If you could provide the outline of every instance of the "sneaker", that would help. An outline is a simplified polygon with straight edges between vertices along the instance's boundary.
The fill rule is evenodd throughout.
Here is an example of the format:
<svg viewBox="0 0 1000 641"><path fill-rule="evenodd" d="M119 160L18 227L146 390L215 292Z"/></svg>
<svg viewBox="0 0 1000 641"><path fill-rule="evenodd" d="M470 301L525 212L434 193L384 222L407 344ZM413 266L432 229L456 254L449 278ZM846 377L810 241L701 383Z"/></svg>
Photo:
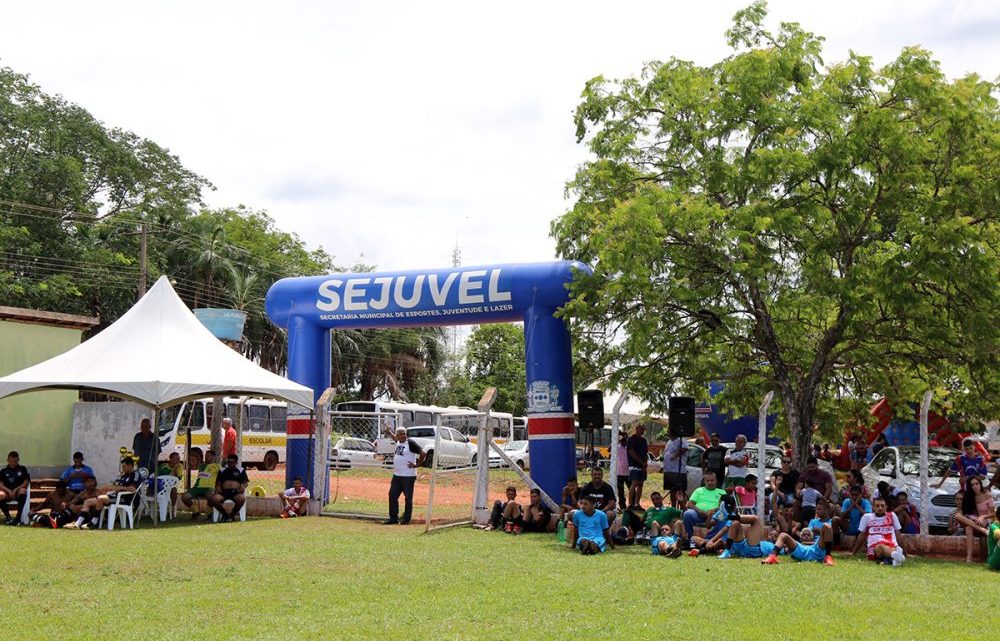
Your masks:
<svg viewBox="0 0 1000 641"><path fill-rule="evenodd" d="M732 555L731 550L727 549L725 549L719 554L717 558L722 559L728 559L733 558Z"/></svg>
<svg viewBox="0 0 1000 641"><path fill-rule="evenodd" d="M823 561L823 565L828 566L834 566L835 564L834 560L831 555L826 555Z"/></svg>
<svg viewBox="0 0 1000 641"><path fill-rule="evenodd" d="M51 528L56 529L58 528L58 522L56 518L51 516L49 517Z"/></svg>
<svg viewBox="0 0 1000 641"><path fill-rule="evenodd" d="M699 556L700 552L697 548L693 548L689 551L688 556L691 557L695 557Z"/></svg>
<svg viewBox="0 0 1000 641"><path fill-rule="evenodd" d="M409 519L405 519L398 522L401 525L409 525L410 521Z"/></svg>
<svg viewBox="0 0 1000 641"><path fill-rule="evenodd" d="M675 559L681 556L682 556L682 550L676 547L671 550L671 551L669 555L668 554L669 558Z"/></svg>
<svg viewBox="0 0 1000 641"><path fill-rule="evenodd" d="M288 515L291 518L295 518L299 516L294 510L292 511L290 511Z"/></svg>
<svg viewBox="0 0 1000 641"><path fill-rule="evenodd" d="M63 526L63 529L80 529L80 525L79 527L74 521Z"/></svg>
<svg viewBox="0 0 1000 641"><path fill-rule="evenodd" d="M779 563L778 557L774 555L770 555L766 558L761 560L761 564L774 565Z"/></svg>
<svg viewBox="0 0 1000 641"><path fill-rule="evenodd" d="M14 521L14 519L10 517L9 517L5 519L5 525L9 525L7 526L13 525Z"/></svg>
<svg viewBox="0 0 1000 641"><path fill-rule="evenodd" d="M81 525L79 529L86 530L95 529L88 523L83 523L85 524Z"/></svg>
<svg viewBox="0 0 1000 641"><path fill-rule="evenodd" d="M388 519L384 521L381 523L384 525L390 525L397 524L400 522L396 519Z"/></svg>
<svg viewBox="0 0 1000 641"><path fill-rule="evenodd" d="M891 555L892 561L892 567L898 567L905 561L905 557L903 552L901 548L897 547L893 551Z"/></svg>

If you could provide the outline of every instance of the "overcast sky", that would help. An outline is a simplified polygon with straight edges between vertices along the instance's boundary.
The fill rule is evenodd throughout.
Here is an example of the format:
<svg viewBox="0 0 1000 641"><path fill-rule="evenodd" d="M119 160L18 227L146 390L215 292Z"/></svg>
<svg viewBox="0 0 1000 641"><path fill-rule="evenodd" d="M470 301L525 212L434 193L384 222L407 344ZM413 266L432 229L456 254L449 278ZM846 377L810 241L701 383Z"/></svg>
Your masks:
<svg viewBox="0 0 1000 641"><path fill-rule="evenodd" d="M283 229L296 232L312 246L322 245L344 266L361 259L385 269L447 266L457 240L465 265L553 259L549 223L568 208L563 187L587 152L575 143L572 113L586 80L599 74L614 78L637 73L646 61L674 56L709 64L728 54L723 37L733 13L747 2L309 2L129 1L44 2L0 2L0 64L28 74L45 90L80 104L105 123L129 129L166 147L218 188L205 196L210 206L243 205L267 210ZM1000 3L995 1L867 2L771 2L770 20L796 21L827 38L825 61L841 60L850 48L886 63L905 45L919 44L931 49L951 77L974 71L992 79L1000 74Z"/></svg>

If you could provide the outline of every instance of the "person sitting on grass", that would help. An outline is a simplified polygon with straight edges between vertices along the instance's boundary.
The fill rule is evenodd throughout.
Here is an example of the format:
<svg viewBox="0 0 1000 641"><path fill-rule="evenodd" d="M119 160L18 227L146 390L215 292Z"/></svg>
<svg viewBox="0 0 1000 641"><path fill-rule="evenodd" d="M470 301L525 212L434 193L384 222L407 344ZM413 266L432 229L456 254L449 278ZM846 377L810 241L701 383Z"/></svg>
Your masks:
<svg viewBox="0 0 1000 641"><path fill-rule="evenodd" d="M682 516L682 510L664 505L662 494L654 491L650 496L651 506L644 511L641 523L632 522L632 517L630 512L625 513L630 517L630 522L626 525L630 531L630 537L635 538L637 542L648 542L657 537L662 526L670 524Z"/></svg>
<svg viewBox="0 0 1000 641"><path fill-rule="evenodd" d="M293 480L293 485L281 493L280 496L283 507L280 518L291 518L308 515L310 492L303 484L301 477L297 476Z"/></svg>
<svg viewBox="0 0 1000 641"><path fill-rule="evenodd" d="M215 451L207 450L204 454L204 463L199 466L195 483L188 491L181 495L181 500L191 511L192 520L198 518L199 512L193 509L195 499L210 499L215 492L216 480L221 467L215 461ZM191 461L192 467L195 461L195 455L191 454Z"/></svg>
<svg viewBox="0 0 1000 641"><path fill-rule="evenodd" d="M67 482L61 479L56 482L54 490L50 492L42 503L30 513L29 520L33 527L50 527L54 529L59 527L58 515L68 509L70 501L72 501L74 494L69 491ZM82 491L82 480L80 478Z"/></svg>
<svg viewBox="0 0 1000 641"><path fill-rule="evenodd" d="M892 510L897 516L901 525L901 532L904 534L918 534L920 528L919 513L915 505L909 502L907 493L901 490L896 494L897 506Z"/></svg>
<svg viewBox="0 0 1000 641"><path fill-rule="evenodd" d="M806 529L812 530L814 535L818 536L822 531L825 526L831 528L831 540L835 540L840 531L840 518L835 514L833 505L827 501L820 501L817 507L817 513L815 517L808 522Z"/></svg>
<svg viewBox="0 0 1000 641"><path fill-rule="evenodd" d="M67 509L56 515L57 525L67 529L77 529L86 524L89 528L91 524L96 524L103 506L101 499L101 494L97 487L97 482L93 476L85 477L83 490L74 496L70 502Z"/></svg>
<svg viewBox="0 0 1000 641"><path fill-rule="evenodd" d="M726 549L728 542L729 530L733 520L737 515L735 497L726 493L721 499L719 507L710 517L707 522L708 533L703 537L689 533L686 529L682 520L675 522L674 533L683 538L687 535L688 543L690 549L689 556L695 557L707 552L718 553Z"/></svg>
<svg viewBox="0 0 1000 641"><path fill-rule="evenodd" d="M755 513L757 501L757 476L751 473L746 476L743 484L734 486L737 504L741 509L741 513Z"/></svg>
<svg viewBox="0 0 1000 641"><path fill-rule="evenodd" d="M665 523L660 526L657 535L651 541L651 550L653 555L659 555L668 558L677 558L682 555L681 542L678 536L673 533L671 525Z"/></svg>
<svg viewBox="0 0 1000 641"><path fill-rule="evenodd" d="M218 473L216 480L216 491L209 500L209 504L220 513L222 523L233 521L245 502L245 489L249 483L249 479L244 469L238 466L238 456L229 454L226 461L228 465ZM225 501L232 501L233 505L230 511L226 513L225 506Z"/></svg>
<svg viewBox="0 0 1000 641"><path fill-rule="evenodd" d="M565 520L569 520L571 511L579 509L580 488L577 479L575 476L568 479L567 483L563 488L561 494L561 517Z"/></svg>
<svg viewBox="0 0 1000 641"><path fill-rule="evenodd" d="M975 544L976 535L987 536L987 529L995 514L995 508L990 491L984 488L982 481L977 476L971 476L966 479L966 486L961 501L959 505L961 509L954 514L955 521L964 526L966 543L966 562L972 563Z"/></svg>
<svg viewBox="0 0 1000 641"><path fill-rule="evenodd" d="M798 522L805 525L816 516L817 503L823 499L823 493L811 485L806 485L797 490L796 495L800 503L799 516Z"/></svg>
<svg viewBox="0 0 1000 641"><path fill-rule="evenodd" d="M712 515L718 510L722 497L728 494L722 489L717 487L717 479L715 473L707 472L703 478L704 486L698 488L692 492L687 503L687 508L683 514L682 519L685 531L683 535L689 539L693 536L695 527L702 525L710 528L714 525L715 529L711 529L706 538L711 538L723 525L712 522Z"/></svg>
<svg viewBox="0 0 1000 641"><path fill-rule="evenodd" d="M856 554L863 544L867 544L867 559L883 564L901 565L905 559L902 547L898 543L897 533L901 530L897 516L892 512L888 510L885 498L878 497L873 500L873 513L866 514L862 517L859 527L860 533L855 541L852 554Z"/></svg>
<svg viewBox="0 0 1000 641"><path fill-rule="evenodd" d="M615 521L617 504L612 486L603 480L604 476L603 470L597 466L591 469L591 481L580 488L580 495L581 499L586 496L590 497L595 506L595 509L605 512L610 525Z"/></svg>
<svg viewBox="0 0 1000 641"><path fill-rule="evenodd" d="M989 526L987 534L987 555L986 562L987 566L993 570L1000 570L1000 506L995 511L994 515L995 519Z"/></svg>
<svg viewBox="0 0 1000 641"><path fill-rule="evenodd" d="M581 554L590 555L604 552L607 547L614 548L614 544L610 536L610 528L607 515L604 511L597 509L594 499L587 495L580 498L580 509L573 512L572 518L575 532L575 539L570 543L579 550Z"/></svg>
<svg viewBox="0 0 1000 641"><path fill-rule="evenodd" d="M517 489L513 486L508 486L505 491L506 501L497 500L494 502L490 518L490 529L495 530L503 529L506 533L519 534L523 531L522 518L523 520L523 508L516 500Z"/></svg>
<svg viewBox="0 0 1000 641"><path fill-rule="evenodd" d="M863 498L863 487L860 485L852 485L849 491L849 497L844 500L841 505L839 526L842 532L852 536L857 536L860 532L860 523L863 516L872 511L872 504L867 498Z"/></svg>
<svg viewBox="0 0 1000 641"><path fill-rule="evenodd" d="M7 458L7 465L0 470L0 508L4 515L7 525L19 525L22 511L27 500L27 491L30 484L30 476L26 467L19 464L19 453L15 451L10 451ZM7 501L15 501L17 508L16 514L12 517Z"/></svg>
<svg viewBox="0 0 1000 641"><path fill-rule="evenodd" d="M802 529L800 543L794 537L787 533L780 533L769 555L760 563L772 565L779 563L778 554L783 551L796 561L802 562L811 561L820 562L827 566L833 566L832 547L833 528L829 525L823 525L818 539L811 528Z"/></svg>
<svg viewBox="0 0 1000 641"><path fill-rule="evenodd" d="M775 545L763 537L763 523L760 517L753 515L743 515L734 517L729 527L724 550L719 554L719 559L740 558L764 558L771 554Z"/></svg>
<svg viewBox="0 0 1000 641"><path fill-rule="evenodd" d="M552 517L553 513L541 499L541 491L537 488L532 488L529 493L529 503L525 508L522 520L522 527L525 532L534 532L538 533L551 532L555 531L555 521Z"/></svg>

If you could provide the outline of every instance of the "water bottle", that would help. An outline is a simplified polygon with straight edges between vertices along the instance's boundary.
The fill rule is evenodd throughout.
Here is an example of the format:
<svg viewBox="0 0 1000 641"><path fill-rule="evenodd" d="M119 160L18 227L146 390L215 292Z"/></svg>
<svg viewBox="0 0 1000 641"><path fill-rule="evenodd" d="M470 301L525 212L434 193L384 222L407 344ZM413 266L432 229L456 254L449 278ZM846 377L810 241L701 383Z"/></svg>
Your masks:
<svg viewBox="0 0 1000 641"><path fill-rule="evenodd" d="M559 543L566 543L565 525L563 521L559 519L557 526L557 536Z"/></svg>

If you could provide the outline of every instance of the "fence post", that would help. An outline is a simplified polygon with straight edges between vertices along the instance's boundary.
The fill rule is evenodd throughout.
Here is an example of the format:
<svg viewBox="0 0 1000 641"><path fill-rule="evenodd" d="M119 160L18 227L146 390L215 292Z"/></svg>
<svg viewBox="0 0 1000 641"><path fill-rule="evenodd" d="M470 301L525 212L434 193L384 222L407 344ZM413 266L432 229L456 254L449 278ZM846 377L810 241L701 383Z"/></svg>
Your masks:
<svg viewBox="0 0 1000 641"><path fill-rule="evenodd" d="M757 503L756 507L758 516L763 520L764 514L765 488L766 452L766 426L768 410L774 395L774 391L769 391L765 396L760 407L758 419L757 488Z"/></svg>
<svg viewBox="0 0 1000 641"><path fill-rule="evenodd" d="M919 434L920 452L920 533L923 537L929 534L929 509L930 505L928 473L928 449L929 445L928 424L929 409L933 394L929 389L924 394L920 410L920 430Z"/></svg>
<svg viewBox="0 0 1000 641"><path fill-rule="evenodd" d="M330 484L329 467L329 454L331 430L330 414L331 404L334 393L333 388L327 388L320 397L315 406L315 420L316 428L314 432L315 445L313 455L313 500L319 502L319 511L329 502L329 488Z"/></svg>
<svg viewBox="0 0 1000 641"><path fill-rule="evenodd" d="M488 427L488 422L491 409L497 398L498 393L496 387L489 387L484 392L478 404L477 410L481 413L477 441L477 468L472 517L473 522L480 525L486 524L489 520L488 501L488 482L489 450L488 439L492 439Z"/></svg>

